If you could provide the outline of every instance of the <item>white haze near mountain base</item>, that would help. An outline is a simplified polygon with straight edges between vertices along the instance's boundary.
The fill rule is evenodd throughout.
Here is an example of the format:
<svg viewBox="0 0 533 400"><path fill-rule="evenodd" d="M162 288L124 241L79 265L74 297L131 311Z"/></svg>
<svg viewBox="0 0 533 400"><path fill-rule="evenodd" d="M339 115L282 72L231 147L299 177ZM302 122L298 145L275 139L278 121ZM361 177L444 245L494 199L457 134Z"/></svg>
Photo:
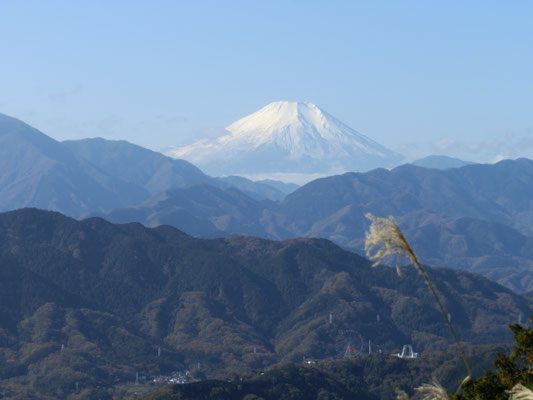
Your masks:
<svg viewBox="0 0 533 400"><path fill-rule="evenodd" d="M301 186L309 182L317 179L326 177L334 175L338 175L347 171L342 170L337 171L332 171L328 173L312 173L308 174L304 173L280 173L258 174L245 174L239 175L244 177L253 181L271 180L284 182L285 183L293 183Z"/></svg>
<svg viewBox="0 0 533 400"><path fill-rule="evenodd" d="M365 171L379 167L390 168L400 164L403 157L349 127L312 103L280 101L269 104L258 111L235 122L226 128L227 134L217 138L205 138L186 146L169 149L164 154L176 158L182 158L195 164L207 173L213 175L238 175L266 179L275 179L300 183L319 177L351 171Z"/></svg>

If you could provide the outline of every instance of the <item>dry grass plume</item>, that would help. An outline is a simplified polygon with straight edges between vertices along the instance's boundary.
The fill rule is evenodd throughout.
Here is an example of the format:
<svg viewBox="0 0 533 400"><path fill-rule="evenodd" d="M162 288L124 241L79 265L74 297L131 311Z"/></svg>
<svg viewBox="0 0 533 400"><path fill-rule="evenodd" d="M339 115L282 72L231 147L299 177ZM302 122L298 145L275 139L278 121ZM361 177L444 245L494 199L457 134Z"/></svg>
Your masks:
<svg viewBox="0 0 533 400"><path fill-rule="evenodd" d="M365 236L365 249L367 257L375 262L372 266L377 266L382 262L384 258L390 255L395 255L397 259L396 266L397 272L401 276L399 261L403 257L409 260L424 278L426 283L430 289L447 324L450 330L458 348L468 373L467 379L472 376L471 370L465 354L449 319L448 314L444 308L440 299L434 287L414 252L392 216L388 218L379 218L367 213L365 216L372 221L371 226ZM378 249L373 254L372 251L377 247Z"/></svg>

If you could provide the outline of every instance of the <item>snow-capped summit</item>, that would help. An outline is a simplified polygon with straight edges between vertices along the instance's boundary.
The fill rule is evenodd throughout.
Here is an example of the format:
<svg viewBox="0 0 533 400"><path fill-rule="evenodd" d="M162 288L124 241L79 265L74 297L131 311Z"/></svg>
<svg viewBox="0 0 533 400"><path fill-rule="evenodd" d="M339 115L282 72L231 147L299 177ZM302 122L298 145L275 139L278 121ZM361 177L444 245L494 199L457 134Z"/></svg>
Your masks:
<svg viewBox="0 0 533 400"><path fill-rule="evenodd" d="M279 178L283 174L304 174L327 175L351 171L363 171L378 167L393 167L401 161L402 157L349 127L312 103L280 101L271 103L256 112L233 123L226 128L228 134L213 140L203 139L190 145L169 150L166 155L185 159L197 165L208 173L217 175L230 174Z"/></svg>

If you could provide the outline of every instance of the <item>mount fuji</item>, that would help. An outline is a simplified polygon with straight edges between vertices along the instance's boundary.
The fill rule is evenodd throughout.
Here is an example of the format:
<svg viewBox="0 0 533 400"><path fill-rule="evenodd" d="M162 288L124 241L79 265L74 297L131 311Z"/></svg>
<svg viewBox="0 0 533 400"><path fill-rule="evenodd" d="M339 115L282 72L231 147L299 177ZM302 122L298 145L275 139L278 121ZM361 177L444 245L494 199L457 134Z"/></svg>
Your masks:
<svg viewBox="0 0 533 400"><path fill-rule="evenodd" d="M312 178L352 171L365 171L379 167L395 167L402 161L403 157L351 128L317 106L309 102L294 102L282 101L271 103L256 112L241 119L226 127L227 134L215 139L202 139L190 145L170 149L165 153L169 156L184 159L197 165L209 174L216 175L239 175L255 178L264 178L282 179L288 176L297 181L300 174Z"/></svg>

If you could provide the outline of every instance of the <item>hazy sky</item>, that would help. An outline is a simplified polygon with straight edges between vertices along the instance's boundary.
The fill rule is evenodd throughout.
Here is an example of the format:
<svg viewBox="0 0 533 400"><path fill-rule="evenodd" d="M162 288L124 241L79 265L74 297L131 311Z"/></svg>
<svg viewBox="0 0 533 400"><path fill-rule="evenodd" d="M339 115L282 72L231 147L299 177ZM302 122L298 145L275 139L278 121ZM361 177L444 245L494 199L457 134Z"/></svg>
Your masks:
<svg viewBox="0 0 533 400"><path fill-rule="evenodd" d="M533 2L527 1L286 1L94 1L5 1L0 1L0 112L23 119L58 140L100 136L111 139L124 139L154 149L191 142L205 135L216 135L223 127L275 100L312 101L356 130L412 158L433 153L453 155L477 161L488 161L503 157L533 156Z"/></svg>

